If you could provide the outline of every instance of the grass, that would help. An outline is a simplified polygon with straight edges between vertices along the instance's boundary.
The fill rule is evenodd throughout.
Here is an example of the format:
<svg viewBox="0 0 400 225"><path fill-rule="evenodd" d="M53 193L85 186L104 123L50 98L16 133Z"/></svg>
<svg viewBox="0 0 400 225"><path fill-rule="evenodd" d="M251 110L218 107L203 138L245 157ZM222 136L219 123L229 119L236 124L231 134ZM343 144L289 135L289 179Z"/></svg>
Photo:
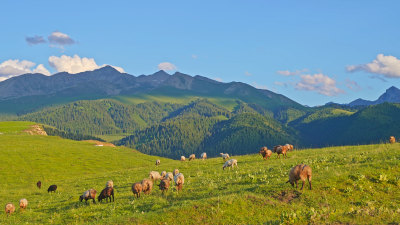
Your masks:
<svg viewBox="0 0 400 225"><path fill-rule="evenodd" d="M23 212L18 211L7 217L4 213L0 214L0 224L20 224L24 223L43 224L218 224L307 224L343 223L354 224L383 224L400 222L400 144L382 144L359 146L347 146L289 152L288 159L276 159L274 154L270 160L265 161L258 155L233 156L238 160L239 169L222 171L223 160L219 158L186 162L145 155L131 149L120 147L96 147L90 143L67 140L56 137L28 135L20 132L32 123L23 122L0 122L0 171L1 186L0 195L3 206L8 202L18 204L19 199L27 198L29 202L28 209ZM178 194L172 188L164 197L156 187L150 195L144 195L139 199L135 199L131 191L131 185L148 176L149 171L172 171L177 167L185 176L185 184L182 192ZM313 168L313 190L308 190L308 183L304 191L296 190L286 183L289 169L299 163L306 163ZM85 205L77 200L86 189L95 188L99 193L109 179L114 180L116 196L115 202ZM57 193L48 194L46 190L50 184L58 184ZM38 180L42 181L44 189L38 190L35 185ZM161 158L161 164L157 169L154 164L157 158Z"/></svg>

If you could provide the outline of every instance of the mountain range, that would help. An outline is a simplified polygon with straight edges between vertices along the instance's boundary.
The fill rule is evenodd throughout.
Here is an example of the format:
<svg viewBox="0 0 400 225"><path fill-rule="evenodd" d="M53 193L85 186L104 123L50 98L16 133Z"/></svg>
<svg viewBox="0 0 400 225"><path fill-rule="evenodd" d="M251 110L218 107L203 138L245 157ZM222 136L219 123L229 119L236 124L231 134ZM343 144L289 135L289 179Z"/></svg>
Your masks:
<svg viewBox="0 0 400 225"><path fill-rule="evenodd" d="M32 121L53 127L55 133L60 133L71 138L89 135L112 141L116 144L135 148L144 153L174 158L192 153L200 154L205 151L211 156L215 156L222 152L234 154L246 154L254 152L264 144L270 148L277 144L292 143L298 148L373 143L385 141L388 137L400 133L400 124L396 120L400 115L400 106L396 103L400 97L400 90L394 87L389 88L384 94L375 101L357 100L349 104L329 104L317 107L306 107L282 95L266 90L261 90L240 82L223 83L200 76L191 76L177 72L171 75L161 70L151 75L135 76L119 72L111 67L105 67L100 69L77 74L59 73L52 76L46 76L39 74L26 74L0 82L0 120L4 114L15 114L14 119Z"/></svg>

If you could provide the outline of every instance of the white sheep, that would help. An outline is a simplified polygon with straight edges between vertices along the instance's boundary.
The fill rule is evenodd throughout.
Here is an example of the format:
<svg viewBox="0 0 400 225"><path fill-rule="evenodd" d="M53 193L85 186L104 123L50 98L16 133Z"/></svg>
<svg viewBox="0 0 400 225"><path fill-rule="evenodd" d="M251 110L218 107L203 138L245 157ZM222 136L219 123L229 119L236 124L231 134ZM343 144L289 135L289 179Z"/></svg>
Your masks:
<svg viewBox="0 0 400 225"><path fill-rule="evenodd" d="M20 199L19 203L20 209L26 209L28 204L28 203L27 199L23 198L24 199Z"/></svg>
<svg viewBox="0 0 400 225"><path fill-rule="evenodd" d="M226 167L233 168L235 165L238 169L237 161L236 159L231 159L227 161L226 161L223 166L223 171Z"/></svg>
<svg viewBox="0 0 400 225"><path fill-rule="evenodd" d="M181 156L181 159L179 160L184 161L186 160L185 156Z"/></svg>
<svg viewBox="0 0 400 225"><path fill-rule="evenodd" d="M155 163L156 166L160 165L160 160L158 158L156 161L156 165Z"/></svg>
<svg viewBox="0 0 400 225"><path fill-rule="evenodd" d="M220 153L220 154L225 162L228 158L230 158L230 157L228 153L223 154L225 153Z"/></svg>
<svg viewBox="0 0 400 225"><path fill-rule="evenodd" d="M107 180L106 187L106 188L109 187L113 188L114 187L113 182L114 181L110 180L108 182Z"/></svg>
<svg viewBox="0 0 400 225"><path fill-rule="evenodd" d="M183 190L182 189L184 182L184 175L181 173L179 173L174 176L174 180L176 185L177 191Z"/></svg>
<svg viewBox="0 0 400 225"><path fill-rule="evenodd" d="M153 180L153 182L156 180L160 180L161 178L161 176L159 172L155 171L151 171L149 174L149 178Z"/></svg>
<svg viewBox="0 0 400 225"><path fill-rule="evenodd" d="M174 176L173 177L173 173L169 172L167 172L164 178L169 179L171 181L172 181Z"/></svg>
<svg viewBox="0 0 400 225"><path fill-rule="evenodd" d="M11 203L7 203L5 206L5 213L9 215L13 213L14 213L15 209L15 206Z"/></svg>
<svg viewBox="0 0 400 225"><path fill-rule="evenodd" d="M162 171L160 175L162 179L163 178L164 178L167 172L166 171Z"/></svg>
<svg viewBox="0 0 400 225"><path fill-rule="evenodd" d="M191 154L189 157L189 161L196 159L195 158L195 154Z"/></svg>
<svg viewBox="0 0 400 225"><path fill-rule="evenodd" d="M202 160L207 159L207 153L205 152L204 151L201 155Z"/></svg>
<svg viewBox="0 0 400 225"><path fill-rule="evenodd" d="M179 172L179 170L178 169L174 169L173 174L173 176L177 175Z"/></svg>

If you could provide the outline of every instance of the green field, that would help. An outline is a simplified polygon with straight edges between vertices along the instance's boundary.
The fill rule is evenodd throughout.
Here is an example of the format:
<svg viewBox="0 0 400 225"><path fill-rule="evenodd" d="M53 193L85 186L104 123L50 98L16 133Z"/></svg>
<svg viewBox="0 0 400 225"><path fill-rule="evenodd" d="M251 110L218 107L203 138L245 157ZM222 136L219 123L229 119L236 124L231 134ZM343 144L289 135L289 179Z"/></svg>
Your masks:
<svg viewBox="0 0 400 225"><path fill-rule="evenodd" d="M28 208L23 212L18 211L10 216L1 213L0 224L178 224L324 224L384 224L400 222L400 145L381 144L373 145L336 147L289 152L288 159L277 159L274 154L269 161L265 161L257 154L232 157L238 160L239 169L222 171L223 160L219 158L183 162L161 158L161 164L157 169L154 164L158 157L145 155L126 147L97 147L90 143L62 139L58 137L29 135L21 132L34 123L24 122L0 122L0 178L2 185L0 192L1 205L11 202L17 205L20 198L27 198L29 202ZM144 195L139 199L134 199L130 186L146 177L151 170L172 171L176 167L185 175L185 183L182 192L178 194L171 188L165 197L156 187L150 195ZM296 190L287 183L289 168L304 162L313 168L313 189ZM86 190L94 187L99 193L109 179L114 181L116 202L84 205L78 201L80 195ZM58 184L57 193L47 194L47 187L52 184ZM42 189L35 188L38 180L42 181Z"/></svg>

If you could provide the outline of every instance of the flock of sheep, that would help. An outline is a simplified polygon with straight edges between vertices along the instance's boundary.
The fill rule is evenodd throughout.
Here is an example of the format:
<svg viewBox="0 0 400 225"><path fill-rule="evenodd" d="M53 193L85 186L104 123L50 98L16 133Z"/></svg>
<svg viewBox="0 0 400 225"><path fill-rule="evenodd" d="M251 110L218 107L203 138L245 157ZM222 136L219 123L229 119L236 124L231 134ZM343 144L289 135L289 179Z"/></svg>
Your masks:
<svg viewBox="0 0 400 225"><path fill-rule="evenodd" d="M160 181L158 185L163 195L170 187L172 180L174 181L176 188L178 192L182 190L184 182L184 175L176 168L172 173L164 171L160 173L156 171L151 171L148 178L143 179L141 182L137 182L132 185L132 191L136 198L140 198L141 192L148 194L152 191L154 183L158 180ZM304 164L300 164L293 167L289 172L289 180L285 183L290 183L294 188L294 183L298 189L298 181L301 180L302 184L301 191L307 178L310 191L312 188L311 180L312 176L312 170L310 166ZM282 153L284 159L287 157L287 152L293 150L293 145L287 144L274 146L272 151L266 147L262 147L258 153L262 156L264 160L270 159L272 153L277 153L277 158L279 158ZM101 202L105 198L108 203L108 199L114 201L114 184L112 180L108 180L105 187L98 196L98 202ZM226 153L219 153L225 162L223 165L223 170L226 168L231 168L238 167L236 159L228 159L231 157ZM95 202L97 191L94 189L89 189L82 194L79 198L81 203L84 199L86 203L91 199ZM5 207L5 213L9 215L16 211L13 203L7 203ZM19 201L20 210L25 210L29 202L24 198ZM47 192L55 192L57 189L57 185L50 185ZM200 158L203 160L207 159L207 153L202 153ZM395 137L391 136L389 140L390 143L396 143ZM196 158L194 153L189 156L189 161L193 160ZM41 181L37 181L37 187L40 189L42 185ZM161 161L157 158L156 162L156 166L160 165ZM185 156L181 156L181 162L186 160Z"/></svg>

